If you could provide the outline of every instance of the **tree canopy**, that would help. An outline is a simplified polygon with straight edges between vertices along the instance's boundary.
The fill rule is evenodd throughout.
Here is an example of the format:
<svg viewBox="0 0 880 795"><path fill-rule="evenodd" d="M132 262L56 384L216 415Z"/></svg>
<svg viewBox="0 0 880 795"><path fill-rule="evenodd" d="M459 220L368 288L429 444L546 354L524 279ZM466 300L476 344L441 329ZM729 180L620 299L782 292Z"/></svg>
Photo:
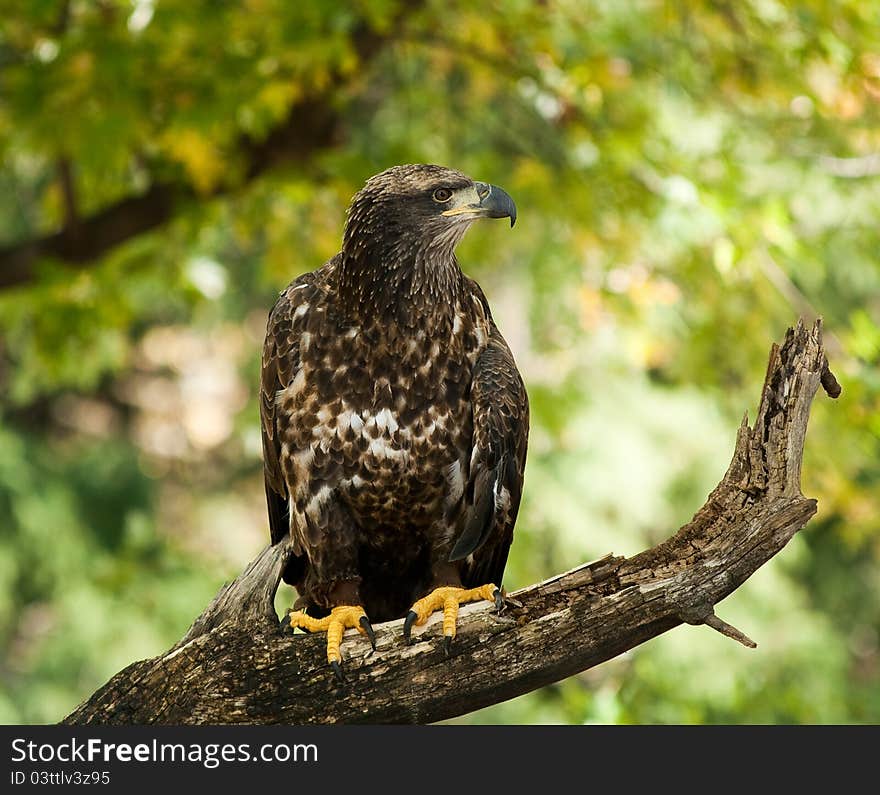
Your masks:
<svg viewBox="0 0 880 795"><path fill-rule="evenodd" d="M681 627L610 663L558 685L469 716L479 722L875 722L880 720L880 21L871 3L589 1L288 3L281 0L0 0L0 721L56 721L126 663L158 653L178 638L215 592L269 541L262 486L257 397L259 354L267 313L281 287L338 251L347 202L367 177L395 163L436 161L505 187L521 211L515 230L478 225L458 249L463 269L481 282L527 381L534 417L524 499L505 584L511 590L605 553L632 554L686 523L729 464L732 433L763 381L767 345L800 317L824 316L827 352L845 392L835 405L816 402L803 469L803 494L819 498L819 514L791 544L725 603L725 616L760 644L753 652L698 627ZM277 607L289 606L293 592L283 588Z"/></svg>

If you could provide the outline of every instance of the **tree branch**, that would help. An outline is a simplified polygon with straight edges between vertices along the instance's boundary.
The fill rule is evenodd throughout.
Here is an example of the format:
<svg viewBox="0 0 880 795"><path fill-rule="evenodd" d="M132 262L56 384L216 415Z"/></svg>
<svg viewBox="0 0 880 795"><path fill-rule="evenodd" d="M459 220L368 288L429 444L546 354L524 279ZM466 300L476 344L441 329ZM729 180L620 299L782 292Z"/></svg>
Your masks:
<svg viewBox="0 0 880 795"><path fill-rule="evenodd" d="M272 605L287 552L283 544L266 548L236 581L226 585L178 644L162 656L135 663L119 673L65 719L65 723L245 723L434 722L500 702L593 667L682 623L704 624L749 647L756 646L746 635L714 615L714 607L779 551L816 512L816 502L800 494L800 470L810 405L821 382L831 394L840 390L828 368L818 320L810 330L801 323L789 330L781 347L773 344L757 417L751 428L745 417L738 431L734 455L725 476L693 519L668 540L631 558L609 556L514 593L500 616L484 603L465 606L459 615L459 631L448 657L444 655L439 614L421 629L413 646L403 644L401 620L376 626L377 650L371 654L368 642L351 630L344 640L346 683L338 685L325 662L323 636L283 635Z"/></svg>
<svg viewBox="0 0 880 795"><path fill-rule="evenodd" d="M0 247L0 290L29 282L37 277L37 265L42 258L57 258L72 266L87 267L116 246L139 235L160 227L172 219L181 202L198 198L190 185L172 182L155 182L143 195L127 197L85 218L71 217L68 193L65 189L67 217L61 229L53 234ZM244 135L238 143L238 155L245 164L243 182L220 185L213 194L221 195L241 187L282 162L304 163L318 151L337 144L341 136L342 116L335 106L334 97L347 78L337 72L329 81L328 86L319 94L306 97L293 105L286 119L262 141ZM401 14L388 30L381 34L365 26L354 32L352 42L361 63L371 60L389 41L395 40L405 15ZM66 179L65 188L70 188L70 162L63 161L62 180Z"/></svg>

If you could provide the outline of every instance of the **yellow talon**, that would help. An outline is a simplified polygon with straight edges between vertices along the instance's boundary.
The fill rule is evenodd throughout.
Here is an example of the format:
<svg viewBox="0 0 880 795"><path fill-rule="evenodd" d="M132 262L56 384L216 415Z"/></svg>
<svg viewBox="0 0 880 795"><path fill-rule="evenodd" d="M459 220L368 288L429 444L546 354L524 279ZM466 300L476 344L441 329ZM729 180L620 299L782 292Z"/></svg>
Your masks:
<svg viewBox="0 0 880 795"><path fill-rule="evenodd" d="M359 606L342 605L332 608L330 615L320 619L313 618L302 611L292 611L288 613L291 628L301 628L311 632L327 632L327 660L332 664L341 660L340 648L343 635L347 628L356 628L360 633L369 637L375 649L375 636L363 608Z"/></svg>
<svg viewBox="0 0 880 795"><path fill-rule="evenodd" d="M439 610L443 609L443 635L450 640L456 636L457 618L460 604L483 600L497 602L498 590L495 585L490 583L476 588L466 589L461 587L445 586L437 588L429 594L415 602L411 609L404 626L404 632L406 639L410 641L410 631L412 624L422 626L433 613Z"/></svg>

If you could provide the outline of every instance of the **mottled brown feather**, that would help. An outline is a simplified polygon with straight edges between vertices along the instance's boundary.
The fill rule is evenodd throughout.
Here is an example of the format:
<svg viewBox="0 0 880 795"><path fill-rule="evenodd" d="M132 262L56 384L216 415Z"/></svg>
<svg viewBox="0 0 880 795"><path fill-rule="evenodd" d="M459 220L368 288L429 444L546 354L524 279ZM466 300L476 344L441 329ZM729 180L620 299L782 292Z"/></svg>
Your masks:
<svg viewBox="0 0 880 795"><path fill-rule="evenodd" d="M371 179L352 202L342 251L321 268L294 281L281 294L269 317L262 363L260 404L267 498L273 544L289 534L294 556L283 576L299 590L302 603L318 613L332 606L333 586L344 581L358 582L364 607L375 622L399 616L446 573L454 547L464 552L455 564L464 585L501 582L521 496L528 430L528 400L512 355L492 319L485 297L476 282L463 275L452 252L469 223L443 217L432 195L438 184L459 190L474 184L461 173L433 165L394 168Z"/></svg>

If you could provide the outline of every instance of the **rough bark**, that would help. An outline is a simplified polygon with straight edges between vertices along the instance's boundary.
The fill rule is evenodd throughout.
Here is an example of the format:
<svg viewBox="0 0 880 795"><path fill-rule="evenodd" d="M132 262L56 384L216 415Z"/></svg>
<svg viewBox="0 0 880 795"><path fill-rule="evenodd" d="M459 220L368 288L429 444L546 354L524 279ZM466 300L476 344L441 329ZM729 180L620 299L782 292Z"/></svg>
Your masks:
<svg viewBox="0 0 880 795"><path fill-rule="evenodd" d="M324 636L283 635L272 604L286 553L283 544L266 548L235 581L225 586L177 645L164 655L135 663L119 673L66 718L65 723L426 723L448 718L514 697L595 666L682 623L705 624L746 645L755 645L748 637L716 616L713 608L779 551L816 512L816 502L803 496L800 489L801 461L810 405L820 383L833 398L841 389L828 369L819 322L789 330L782 346L773 345L755 424L750 427L745 417L739 429L732 461L724 477L692 520L668 540L631 558L609 556L510 595L510 603L499 616L487 603L465 606L460 613L457 636L448 657L444 654L438 615L416 634L414 646L404 645L400 620L376 626L377 650L371 653L368 641L350 629L343 644L347 682L335 681L324 656Z"/></svg>

